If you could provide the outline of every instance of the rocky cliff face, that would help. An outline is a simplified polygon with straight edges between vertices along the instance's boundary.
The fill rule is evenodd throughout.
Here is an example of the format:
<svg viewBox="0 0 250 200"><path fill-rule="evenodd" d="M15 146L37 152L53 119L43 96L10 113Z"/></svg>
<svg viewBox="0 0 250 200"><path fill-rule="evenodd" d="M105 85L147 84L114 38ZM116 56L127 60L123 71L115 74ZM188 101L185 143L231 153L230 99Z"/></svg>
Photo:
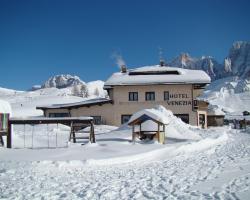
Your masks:
<svg viewBox="0 0 250 200"><path fill-rule="evenodd" d="M63 88L71 87L77 85L86 85L78 76L66 75L56 75L56 76L49 78L42 86L42 88L48 88L55 87L60 89Z"/></svg>
<svg viewBox="0 0 250 200"><path fill-rule="evenodd" d="M186 53L181 54L170 62L171 63L168 63L170 66L188 68L189 69L197 69L206 71L210 76L213 80L214 80L231 76L237 76L244 79L249 79L250 77L250 42L248 42L238 41L233 44L231 48L227 57L225 58L223 63L220 63L216 61L213 57L209 56L204 56L200 58L195 58Z"/></svg>
<svg viewBox="0 0 250 200"><path fill-rule="evenodd" d="M220 64L213 58L209 56L204 56L200 58L194 58L189 55L190 54L184 53L182 54L181 54L173 60L173 61L169 63L170 66L179 67L190 69L197 69L205 71L211 78L213 80L217 79L217 76L221 76L220 70L221 71L223 71L223 66Z"/></svg>
<svg viewBox="0 0 250 200"><path fill-rule="evenodd" d="M228 57L231 61L231 71L233 75L239 76L243 78L249 78L250 76L250 42L249 42L237 41L239 42L235 42L229 52L229 56Z"/></svg>

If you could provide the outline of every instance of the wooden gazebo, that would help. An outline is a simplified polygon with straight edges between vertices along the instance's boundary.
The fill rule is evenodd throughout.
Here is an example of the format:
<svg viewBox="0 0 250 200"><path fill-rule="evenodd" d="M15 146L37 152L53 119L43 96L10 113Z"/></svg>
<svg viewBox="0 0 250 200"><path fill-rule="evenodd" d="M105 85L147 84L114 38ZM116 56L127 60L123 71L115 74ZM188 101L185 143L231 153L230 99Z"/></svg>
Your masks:
<svg viewBox="0 0 250 200"><path fill-rule="evenodd" d="M164 144L165 142L165 127L168 123L168 121L159 115L163 115L160 112L154 109L145 109L133 115L128 123L129 126L132 126L132 141L135 142L135 139L138 138L142 140L145 139L154 139L158 141L159 143ZM154 124L155 125L151 124L146 129L142 126L149 121L156 123Z"/></svg>

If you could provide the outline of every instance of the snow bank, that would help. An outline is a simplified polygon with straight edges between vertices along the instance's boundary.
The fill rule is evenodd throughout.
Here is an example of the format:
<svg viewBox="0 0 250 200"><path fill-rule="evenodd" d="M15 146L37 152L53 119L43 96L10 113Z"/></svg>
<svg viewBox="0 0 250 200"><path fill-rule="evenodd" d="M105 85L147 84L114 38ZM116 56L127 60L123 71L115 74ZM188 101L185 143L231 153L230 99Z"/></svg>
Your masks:
<svg viewBox="0 0 250 200"><path fill-rule="evenodd" d="M11 108L10 104L6 101L0 99L0 113L10 113L11 115Z"/></svg>
<svg viewBox="0 0 250 200"><path fill-rule="evenodd" d="M228 138L228 134L224 133L223 134L217 137L213 138L206 138L196 142L188 143L183 143L182 145L178 146L177 145L173 146L166 146L163 148L161 148L142 153L138 153L134 155L124 156L111 158L99 159L87 159L84 164L91 165L116 165L127 164L133 162L139 162L141 163L150 161L151 162L173 157L174 156L187 154L209 150L209 149L227 142Z"/></svg>
<svg viewBox="0 0 250 200"><path fill-rule="evenodd" d="M150 109L144 109L133 114L130 119L128 123L128 124L135 120L144 115L146 115L157 121L158 121L164 124L169 124L169 120L168 119L164 114L164 113L159 110L158 110L154 108Z"/></svg>
<svg viewBox="0 0 250 200"><path fill-rule="evenodd" d="M184 139L197 140L201 139L201 138L197 131L195 132L193 131L194 127L184 122L179 118L173 115L173 113L169 110L168 110L164 107L160 105L161 106L157 106L156 109L163 113L168 120L169 120L169 124L167 125L165 130L166 134L166 137L180 139Z"/></svg>
<svg viewBox="0 0 250 200"><path fill-rule="evenodd" d="M185 145L182 146L177 149L176 152L181 153L190 153L198 151L202 151L210 148L214 146L222 144L222 143L227 141L229 137L228 136L225 132L223 134L218 136L214 138L207 138L200 140L200 141Z"/></svg>
<svg viewBox="0 0 250 200"><path fill-rule="evenodd" d="M184 123L181 119L174 116L172 112L171 111L166 109L164 106L159 105L154 108L150 109L145 109L138 112L133 115L132 116L128 123L132 122L135 119L144 114L146 114L152 117L152 118L162 122L162 123L167 124L165 129L166 137L180 139L186 139L197 140L201 139L201 138L198 133L193 131L194 127L188 124ZM157 124L152 121L147 121L142 124L142 130L157 130Z"/></svg>

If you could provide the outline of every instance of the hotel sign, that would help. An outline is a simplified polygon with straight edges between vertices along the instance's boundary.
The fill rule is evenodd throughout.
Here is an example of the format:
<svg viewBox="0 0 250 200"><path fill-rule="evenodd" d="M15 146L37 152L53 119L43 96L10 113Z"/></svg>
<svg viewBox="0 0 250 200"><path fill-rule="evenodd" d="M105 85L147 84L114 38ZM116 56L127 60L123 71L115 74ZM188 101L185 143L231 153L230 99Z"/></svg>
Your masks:
<svg viewBox="0 0 250 200"><path fill-rule="evenodd" d="M167 91L168 92L164 92L164 99L169 106L192 106L192 102L191 97L188 96L188 94L182 93L175 93L171 94Z"/></svg>

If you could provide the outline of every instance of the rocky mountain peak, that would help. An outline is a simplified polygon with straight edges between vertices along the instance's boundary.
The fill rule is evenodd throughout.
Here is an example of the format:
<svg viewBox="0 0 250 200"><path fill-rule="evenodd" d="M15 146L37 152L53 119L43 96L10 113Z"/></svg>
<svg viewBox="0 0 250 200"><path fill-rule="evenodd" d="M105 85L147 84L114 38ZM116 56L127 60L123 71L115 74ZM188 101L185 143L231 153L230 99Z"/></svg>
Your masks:
<svg viewBox="0 0 250 200"><path fill-rule="evenodd" d="M244 79L250 79L250 42L242 41L238 41L234 42L229 52L229 55L224 59L224 63L220 63L216 61L217 60L210 56L203 56L199 58L192 57L187 53L183 53L178 56L171 61L168 65L175 67L180 67L190 69L205 70L211 78L213 80L231 76L237 76Z"/></svg>
<svg viewBox="0 0 250 200"><path fill-rule="evenodd" d="M249 78L250 76L250 42L240 41L236 41L232 46L229 52L229 57L231 61L231 67L233 75L236 75L245 78Z"/></svg>
<svg viewBox="0 0 250 200"><path fill-rule="evenodd" d="M49 78L42 86L42 88L48 88L55 87L59 89L64 88L71 87L75 85L85 85L85 82L81 80L78 76L74 76L67 74L65 75L57 75Z"/></svg>

